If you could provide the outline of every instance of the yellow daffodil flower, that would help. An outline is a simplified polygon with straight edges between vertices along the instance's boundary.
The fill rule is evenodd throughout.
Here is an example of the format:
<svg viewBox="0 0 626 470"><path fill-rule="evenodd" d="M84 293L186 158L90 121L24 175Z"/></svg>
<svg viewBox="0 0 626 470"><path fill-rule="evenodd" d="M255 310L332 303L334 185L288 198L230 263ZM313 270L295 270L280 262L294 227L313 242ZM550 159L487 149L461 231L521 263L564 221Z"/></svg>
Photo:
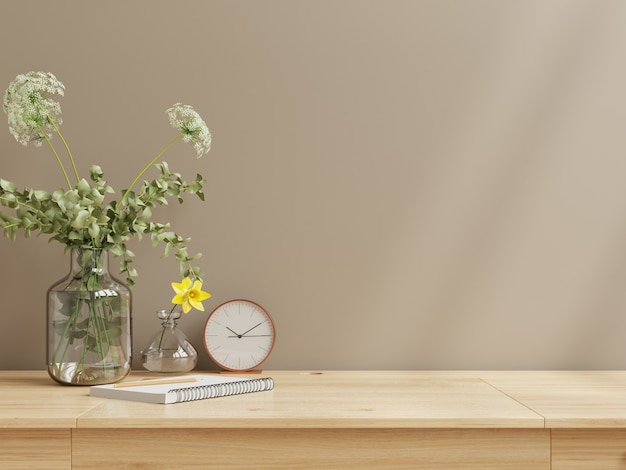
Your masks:
<svg viewBox="0 0 626 470"><path fill-rule="evenodd" d="M172 287L176 293L172 300L172 304L182 304L183 313L188 313L193 308L204 312L204 308L201 302L211 297L211 294L202 290L202 281L198 280L192 281L188 276L179 283L171 282Z"/></svg>

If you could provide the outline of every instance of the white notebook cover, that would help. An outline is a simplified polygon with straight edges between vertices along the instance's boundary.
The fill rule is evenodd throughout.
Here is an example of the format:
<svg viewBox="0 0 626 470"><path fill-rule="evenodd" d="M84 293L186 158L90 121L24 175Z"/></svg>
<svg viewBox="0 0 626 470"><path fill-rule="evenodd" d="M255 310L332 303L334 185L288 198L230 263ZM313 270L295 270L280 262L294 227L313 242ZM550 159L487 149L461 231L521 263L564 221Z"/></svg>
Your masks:
<svg viewBox="0 0 626 470"><path fill-rule="evenodd" d="M153 403L166 404L203 399L213 398L260 391L265 391L273 389L273 380L268 377L249 378L220 376L216 374L208 374L206 375L189 375L178 377L166 377L154 380L166 380L170 382L180 380L180 383L172 383L147 385L152 380L145 380L146 385L130 386L125 386L123 382L116 384L100 385L90 387L90 396L94 397L118 399ZM195 378L194 382L187 381Z"/></svg>

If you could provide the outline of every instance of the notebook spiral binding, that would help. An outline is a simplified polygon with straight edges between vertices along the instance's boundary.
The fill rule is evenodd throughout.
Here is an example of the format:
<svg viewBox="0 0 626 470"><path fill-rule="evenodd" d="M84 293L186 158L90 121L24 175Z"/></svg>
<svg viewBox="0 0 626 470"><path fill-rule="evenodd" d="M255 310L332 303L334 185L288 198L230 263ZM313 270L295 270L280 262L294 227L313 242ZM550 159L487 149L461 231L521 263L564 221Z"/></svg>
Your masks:
<svg viewBox="0 0 626 470"><path fill-rule="evenodd" d="M183 402L213 398L256 392L272 390L274 386L273 378L267 377L266 378L248 379L230 383L188 387L170 390L168 393L176 394L176 402Z"/></svg>

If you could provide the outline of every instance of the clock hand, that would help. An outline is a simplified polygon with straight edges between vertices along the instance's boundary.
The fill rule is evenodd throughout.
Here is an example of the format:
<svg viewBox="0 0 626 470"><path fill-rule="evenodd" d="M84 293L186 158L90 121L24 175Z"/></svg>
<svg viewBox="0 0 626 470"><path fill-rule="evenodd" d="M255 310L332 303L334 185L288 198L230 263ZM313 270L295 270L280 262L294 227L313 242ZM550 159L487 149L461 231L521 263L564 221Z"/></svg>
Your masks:
<svg viewBox="0 0 626 470"><path fill-rule="evenodd" d="M227 326L226 328L230 331L237 337L241 338L243 336L237 333L229 327Z"/></svg>
<svg viewBox="0 0 626 470"><path fill-rule="evenodd" d="M259 323L248 330L241 335L242 336L248 335L246 334L248 333L262 324L264 322L261 322Z"/></svg>
<svg viewBox="0 0 626 470"><path fill-rule="evenodd" d="M245 338L260 337L269 337L273 335L267 334L262 334L260 335L246 335ZM230 338L236 338L234 337L241 338L245 336L241 335L231 335L227 337Z"/></svg>
<svg viewBox="0 0 626 470"><path fill-rule="evenodd" d="M241 338L245 336L247 337L260 336L271 336L269 335L254 335L246 336L249 332L261 325L264 322L260 322L242 334L239 334L229 327L225 327L235 335L233 336L227 336L230 337L234 337Z"/></svg>

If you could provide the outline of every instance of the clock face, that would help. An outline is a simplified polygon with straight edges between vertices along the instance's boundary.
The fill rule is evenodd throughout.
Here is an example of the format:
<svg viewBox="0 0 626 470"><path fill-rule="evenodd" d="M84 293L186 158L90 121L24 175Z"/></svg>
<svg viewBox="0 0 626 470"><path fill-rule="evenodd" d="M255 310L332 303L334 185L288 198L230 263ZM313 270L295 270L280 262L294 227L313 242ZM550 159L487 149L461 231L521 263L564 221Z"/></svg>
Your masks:
<svg viewBox="0 0 626 470"><path fill-rule="evenodd" d="M215 308L208 318L205 327L205 348L212 360L222 368L233 371L243 371L253 369L261 364L270 354L273 348L275 340L275 330L272 318L259 304L246 300L231 300Z"/></svg>

